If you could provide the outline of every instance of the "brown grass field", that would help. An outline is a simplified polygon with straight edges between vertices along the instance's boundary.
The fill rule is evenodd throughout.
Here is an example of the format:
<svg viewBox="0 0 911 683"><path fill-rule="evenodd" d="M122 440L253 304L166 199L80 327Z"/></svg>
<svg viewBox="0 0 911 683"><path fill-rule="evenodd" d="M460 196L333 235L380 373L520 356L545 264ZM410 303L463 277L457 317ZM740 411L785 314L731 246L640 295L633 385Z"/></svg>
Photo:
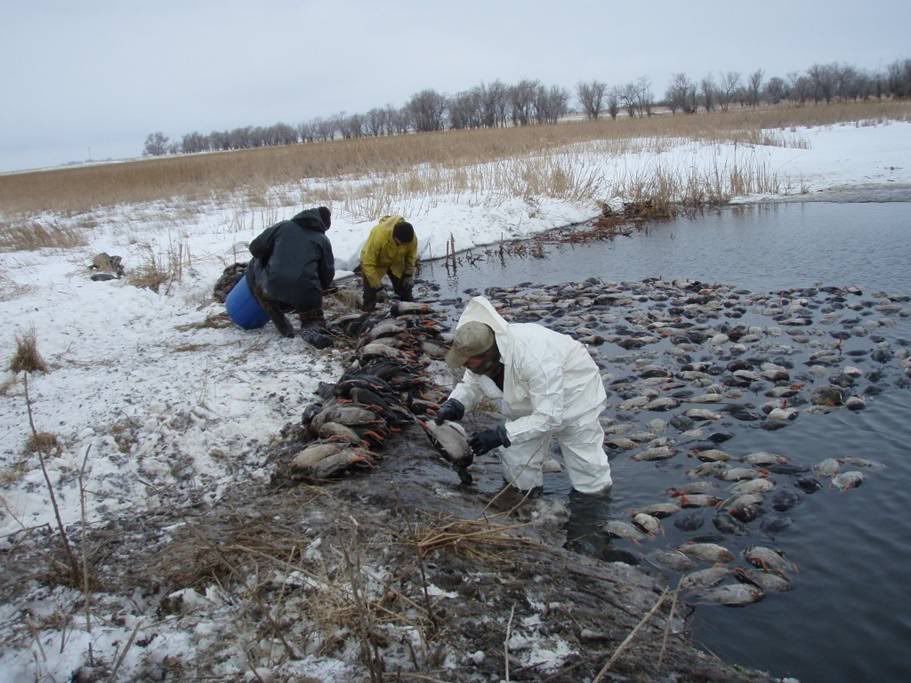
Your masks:
<svg viewBox="0 0 911 683"><path fill-rule="evenodd" d="M5 231L41 211L54 211L66 217L117 204L159 200L217 198L233 193L245 193L251 204L266 205L265 192L269 187L300 184L310 178L333 179L370 176L397 177L398 191L419 164L444 173L452 181L460 169L486 162L521 159L576 143L605 141L613 153L623 153L625 144L644 139L680 138L753 144L799 144L798 127L853 122L911 120L911 101L873 101L809 106L785 106L645 118L590 121L568 121L554 125L432 133L303 144L289 146L150 159L120 163L0 175L0 230ZM376 208L365 205L362 210L368 215ZM425 182L413 191L429 189Z"/></svg>

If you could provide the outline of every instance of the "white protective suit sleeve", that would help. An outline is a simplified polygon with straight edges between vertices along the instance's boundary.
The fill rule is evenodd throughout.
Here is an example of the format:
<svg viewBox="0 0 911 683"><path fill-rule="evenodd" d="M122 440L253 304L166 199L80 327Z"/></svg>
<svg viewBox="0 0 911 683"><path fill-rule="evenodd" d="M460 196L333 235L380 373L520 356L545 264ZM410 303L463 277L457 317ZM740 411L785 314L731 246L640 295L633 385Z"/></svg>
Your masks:
<svg viewBox="0 0 911 683"><path fill-rule="evenodd" d="M524 344L517 340L512 355L513 372L516 382L527 385L532 409L531 414L507 422L505 426L511 443L520 443L544 436L561 426L564 416L564 370L551 353L536 353L533 344Z"/></svg>
<svg viewBox="0 0 911 683"><path fill-rule="evenodd" d="M480 377L474 373L466 369L463 378L457 385L452 392L449 397L458 400L464 407L466 412L472 411L484 395L483 391L479 384Z"/></svg>

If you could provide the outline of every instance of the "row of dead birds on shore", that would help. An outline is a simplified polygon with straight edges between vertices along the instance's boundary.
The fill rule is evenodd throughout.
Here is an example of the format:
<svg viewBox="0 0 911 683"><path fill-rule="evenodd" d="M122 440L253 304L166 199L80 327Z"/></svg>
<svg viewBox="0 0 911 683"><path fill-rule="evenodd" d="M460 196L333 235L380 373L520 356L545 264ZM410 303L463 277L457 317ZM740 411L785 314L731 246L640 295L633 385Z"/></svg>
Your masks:
<svg viewBox="0 0 911 683"><path fill-rule="evenodd" d="M468 451L468 439L460 425L453 423L437 425L430 418L446 396L429 378L426 368L432 360L441 360L445 354L443 311L427 303L395 301L372 314L354 313L338 316L328 321L330 331L346 340L354 350L351 364L336 383L322 383L318 392L320 399L307 407L301 418L301 441L307 444L290 459L291 477L313 481L323 481L353 469L368 469L374 465L390 435L413 423L421 424L435 449L456 469L463 481L470 482L470 476L460 465Z"/></svg>

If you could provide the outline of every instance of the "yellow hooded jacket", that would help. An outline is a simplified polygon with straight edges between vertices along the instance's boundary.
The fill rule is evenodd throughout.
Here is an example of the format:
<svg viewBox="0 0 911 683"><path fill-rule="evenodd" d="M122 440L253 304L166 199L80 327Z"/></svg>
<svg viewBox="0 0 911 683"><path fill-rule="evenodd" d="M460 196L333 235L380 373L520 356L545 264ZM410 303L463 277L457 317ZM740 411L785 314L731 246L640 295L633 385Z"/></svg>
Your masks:
<svg viewBox="0 0 911 683"><path fill-rule="evenodd" d="M374 227L361 251L361 265L363 277L369 286L379 289L383 278L387 271L398 278L413 278L417 256L418 241L416 236L410 243L399 245L393 239L393 227L404 219L401 215L382 216L380 222Z"/></svg>

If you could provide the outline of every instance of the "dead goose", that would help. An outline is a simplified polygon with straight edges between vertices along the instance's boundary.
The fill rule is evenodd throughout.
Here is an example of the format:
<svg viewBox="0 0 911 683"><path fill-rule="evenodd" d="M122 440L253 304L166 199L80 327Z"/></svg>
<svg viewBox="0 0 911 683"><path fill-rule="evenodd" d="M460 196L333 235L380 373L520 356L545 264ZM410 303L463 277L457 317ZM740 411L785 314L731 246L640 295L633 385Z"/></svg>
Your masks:
<svg viewBox="0 0 911 683"><path fill-rule="evenodd" d="M466 432L464 428L459 422L445 421L441 424L437 424L434 420L426 421L418 420L419 424L423 427L434 448L449 462L460 467L466 467L471 464L473 459Z"/></svg>
<svg viewBox="0 0 911 683"><path fill-rule="evenodd" d="M865 477L862 472L854 470L854 471L843 472L832 477L831 482L834 487L844 491L860 486L863 482Z"/></svg>
<svg viewBox="0 0 911 683"><path fill-rule="evenodd" d="M736 568L734 571L735 578L739 581L751 584L759 588L765 592L784 592L789 591L793 588L789 579L779 574L746 568Z"/></svg>
<svg viewBox="0 0 911 683"><path fill-rule="evenodd" d="M729 606L742 606L756 602L764 596L763 590L755 586L743 583L728 584L709 589L693 596L687 601L693 604L721 604Z"/></svg>
<svg viewBox="0 0 911 683"><path fill-rule="evenodd" d="M678 587L680 591L689 591L711 587L717 584L731 573L729 567L719 566L714 566L684 575L680 580Z"/></svg>
<svg viewBox="0 0 911 683"><path fill-rule="evenodd" d="M700 560L715 563L724 563L734 561L734 555L727 549L717 544L711 543L688 542L677 547L676 549L689 557Z"/></svg>
<svg viewBox="0 0 911 683"><path fill-rule="evenodd" d="M750 546L743 551L744 558L750 563L766 571L776 572L782 574L789 571L793 572L797 571L797 567L793 562L787 561L781 553L765 546Z"/></svg>
<svg viewBox="0 0 911 683"><path fill-rule="evenodd" d="M305 458L292 462L292 473L299 477L317 479L327 479L340 472L345 470L353 465L360 464L373 465L373 461L368 452L346 447L332 454L328 449L322 449L318 452L323 456L318 458L316 452Z"/></svg>
<svg viewBox="0 0 911 683"><path fill-rule="evenodd" d="M637 543L641 540L647 538L647 535L631 524L620 520L609 520L602 525L601 530L610 536L625 539Z"/></svg>

